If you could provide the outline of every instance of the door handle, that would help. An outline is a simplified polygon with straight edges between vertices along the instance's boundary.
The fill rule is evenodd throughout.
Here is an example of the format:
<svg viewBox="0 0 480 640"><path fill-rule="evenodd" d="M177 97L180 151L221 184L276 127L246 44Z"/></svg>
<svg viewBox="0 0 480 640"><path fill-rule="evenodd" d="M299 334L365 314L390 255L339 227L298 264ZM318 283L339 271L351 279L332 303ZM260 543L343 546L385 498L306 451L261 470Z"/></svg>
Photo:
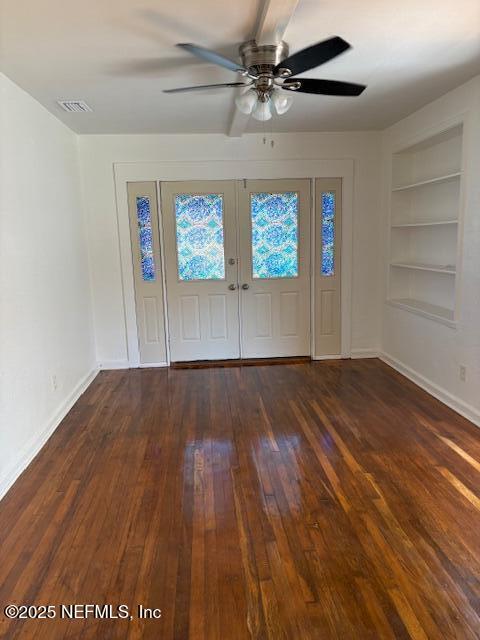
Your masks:
<svg viewBox="0 0 480 640"><path fill-rule="evenodd" d="M231 283L228 287L229 290L234 291L236 289L236 285L232 283L232 285Z"/></svg>
<svg viewBox="0 0 480 640"><path fill-rule="evenodd" d="M242 283L242 288L243 290L247 290L249 289L249 285L248 283L244 283L243 285Z"/></svg>

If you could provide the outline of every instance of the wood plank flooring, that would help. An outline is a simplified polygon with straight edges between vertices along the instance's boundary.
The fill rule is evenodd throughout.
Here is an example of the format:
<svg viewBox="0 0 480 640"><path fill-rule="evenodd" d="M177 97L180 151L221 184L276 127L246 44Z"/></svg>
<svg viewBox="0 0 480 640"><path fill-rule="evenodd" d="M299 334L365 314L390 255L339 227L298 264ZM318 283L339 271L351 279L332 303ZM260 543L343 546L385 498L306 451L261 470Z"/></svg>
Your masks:
<svg viewBox="0 0 480 640"><path fill-rule="evenodd" d="M11 639L203 639L388 640L467 640L480 638L480 431L378 360L357 360L256 367L185 370L136 370L101 372L37 457L0 504L0 637ZM59 604L127 604L134 619L60 619ZM7 604L57 605L55 620L8 621L2 611ZM162 610L159 620L137 620L138 604Z"/></svg>

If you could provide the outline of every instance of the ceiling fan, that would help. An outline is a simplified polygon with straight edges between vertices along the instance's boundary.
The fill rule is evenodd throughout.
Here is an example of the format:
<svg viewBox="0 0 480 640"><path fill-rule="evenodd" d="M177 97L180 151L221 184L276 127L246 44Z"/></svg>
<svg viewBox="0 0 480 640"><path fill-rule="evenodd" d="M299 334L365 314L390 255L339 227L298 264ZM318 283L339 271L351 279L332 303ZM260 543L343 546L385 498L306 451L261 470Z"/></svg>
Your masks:
<svg viewBox="0 0 480 640"><path fill-rule="evenodd" d="M255 119L262 121L269 120L272 116L272 104L278 116L285 113L292 104L292 96L282 92L295 92L335 96L358 96L366 89L365 85L332 80L304 78L299 78L295 76L326 63L352 47L338 35L299 51L289 57L289 46L283 41L276 45L258 45L253 39L242 44L239 49L241 64L234 61L214 51L191 43L181 43L176 45L197 57L228 69L241 75L244 81L186 87L164 90L165 93L175 93L213 89L224 87L244 87L245 91L235 99L237 108L245 114L252 114Z"/></svg>

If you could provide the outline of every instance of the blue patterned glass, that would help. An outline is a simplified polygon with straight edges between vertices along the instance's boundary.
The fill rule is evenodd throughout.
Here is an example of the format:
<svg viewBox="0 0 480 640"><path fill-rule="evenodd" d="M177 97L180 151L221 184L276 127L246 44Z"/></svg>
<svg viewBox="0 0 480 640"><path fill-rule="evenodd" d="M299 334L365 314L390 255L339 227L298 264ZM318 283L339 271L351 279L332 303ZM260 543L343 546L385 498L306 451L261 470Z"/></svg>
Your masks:
<svg viewBox="0 0 480 640"><path fill-rule="evenodd" d="M252 257L252 272L253 278L290 278L298 276L298 194L294 192L284 193L257 193L251 194Z"/></svg>
<svg viewBox="0 0 480 640"><path fill-rule="evenodd" d="M175 196L175 211L178 271L180 280L216 280L225 278L223 214L223 196L219 194L197 195L181 194Z"/></svg>
<svg viewBox="0 0 480 640"><path fill-rule="evenodd" d="M334 275L334 252L335 230L335 194L332 192L324 192L322 195L322 249L321 272L321 276L330 276Z"/></svg>
<svg viewBox="0 0 480 640"><path fill-rule="evenodd" d="M137 217L139 238L141 261L142 276L144 281L155 281L155 267L153 253L153 245L151 219L150 202L148 197L136 197Z"/></svg>

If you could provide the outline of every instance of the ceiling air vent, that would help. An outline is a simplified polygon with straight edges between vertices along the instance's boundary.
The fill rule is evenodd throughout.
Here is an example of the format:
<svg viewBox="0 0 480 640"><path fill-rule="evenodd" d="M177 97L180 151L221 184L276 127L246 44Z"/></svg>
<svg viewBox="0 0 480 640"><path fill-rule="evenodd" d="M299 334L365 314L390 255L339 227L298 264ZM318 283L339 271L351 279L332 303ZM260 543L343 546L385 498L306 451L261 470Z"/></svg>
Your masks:
<svg viewBox="0 0 480 640"><path fill-rule="evenodd" d="M92 112L92 110L84 101L80 100L58 100L57 102L65 111L70 112Z"/></svg>

